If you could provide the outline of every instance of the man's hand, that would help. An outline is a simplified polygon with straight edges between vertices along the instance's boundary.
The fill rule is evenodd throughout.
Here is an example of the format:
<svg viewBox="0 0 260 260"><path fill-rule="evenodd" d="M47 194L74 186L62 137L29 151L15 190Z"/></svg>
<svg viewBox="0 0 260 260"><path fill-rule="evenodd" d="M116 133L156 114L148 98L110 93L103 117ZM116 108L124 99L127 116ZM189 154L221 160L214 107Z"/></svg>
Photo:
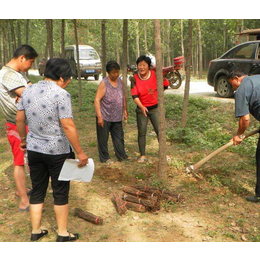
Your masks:
<svg viewBox="0 0 260 260"><path fill-rule="evenodd" d="M244 140L245 136L243 135L236 135L234 136L233 137L233 145L238 145Z"/></svg>
<svg viewBox="0 0 260 260"><path fill-rule="evenodd" d="M127 120L128 118L128 114L127 110L124 110L124 120Z"/></svg>
<svg viewBox="0 0 260 260"><path fill-rule="evenodd" d="M78 167L82 167L86 165L87 163L88 165L88 157L85 153L81 152L83 153L77 154L78 161L79 159Z"/></svg>

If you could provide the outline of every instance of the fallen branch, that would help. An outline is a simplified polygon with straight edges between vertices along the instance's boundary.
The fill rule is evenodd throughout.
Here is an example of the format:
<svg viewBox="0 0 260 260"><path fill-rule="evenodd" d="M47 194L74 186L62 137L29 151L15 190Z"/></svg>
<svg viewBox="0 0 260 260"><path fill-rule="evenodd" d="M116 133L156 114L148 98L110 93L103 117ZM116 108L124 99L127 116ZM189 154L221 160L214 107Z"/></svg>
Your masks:
<svg viewBox="0 0 260 260"><path fill-rule="evenodd" d="M97 225L102 225L103 223L103 219L100 217L96 216L93 214L89 212L85 211L83 211L83 210L79 208L75 208L74 213L74 215L87 221Z"/></svg>

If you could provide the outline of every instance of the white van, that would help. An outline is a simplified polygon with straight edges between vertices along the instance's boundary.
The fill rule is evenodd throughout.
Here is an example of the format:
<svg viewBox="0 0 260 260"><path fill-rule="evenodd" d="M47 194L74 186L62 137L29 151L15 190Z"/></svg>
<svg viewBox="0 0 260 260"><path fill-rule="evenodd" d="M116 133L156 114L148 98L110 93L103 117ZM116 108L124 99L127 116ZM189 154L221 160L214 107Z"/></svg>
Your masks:
<svg viewBox="0 0 260 260"><path fill-rule="evenodd" d="M88 45L79 45L79 60L80 64L81 76L85 78L86 79L90 76L94 76L95 80L98 80L101 73L102 67L100 58L96 50L92 47ZM77 79L77 65L76 67L77 62L76 45L65 46L65 58L70 64L72 69L73 77Z"/></svg>

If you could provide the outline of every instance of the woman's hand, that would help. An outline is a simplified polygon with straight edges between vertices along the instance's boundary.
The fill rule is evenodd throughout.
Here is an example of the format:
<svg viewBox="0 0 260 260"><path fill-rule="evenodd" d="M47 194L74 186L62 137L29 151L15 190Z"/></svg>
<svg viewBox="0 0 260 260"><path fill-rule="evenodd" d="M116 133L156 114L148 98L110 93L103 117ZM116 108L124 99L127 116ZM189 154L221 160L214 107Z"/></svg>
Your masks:
<svg viewBox="0 0 260 260"><path fill-rule="evenodd" d="M84 152L80 152L82 153L77 154L77 157L79 161L78 166L78 167L82 167L86 165L87 163L88 165L88 157Z"/></svg>
<svg viewBox="0 0 260 260"><path fill-rule="evenodd" d="M102 117L103 116L99 117L98 118L98 125L103 128L104 126L104 121Z"/></svg>
<svg viewBox="0 0 260 260"><path fill-rule="evenodd" d="M20 148L25 154L26 150L26 141L24 140L25 141L22 140L20 144Z"/></svg>
<svg viewBox="0 0 260 260"><path fill-rule="evenodd" d="M124 120L127 120L128 118L128 114L127 110L124 110Z"/></svg>
<svg viewBox="0 0 260 260"><path fill-rule="evenodd" d="M145 113L149 111L148 110L146 107L142 106L141 108L142 112L144 115L145 116L147 117L147 113Z"/></svg>

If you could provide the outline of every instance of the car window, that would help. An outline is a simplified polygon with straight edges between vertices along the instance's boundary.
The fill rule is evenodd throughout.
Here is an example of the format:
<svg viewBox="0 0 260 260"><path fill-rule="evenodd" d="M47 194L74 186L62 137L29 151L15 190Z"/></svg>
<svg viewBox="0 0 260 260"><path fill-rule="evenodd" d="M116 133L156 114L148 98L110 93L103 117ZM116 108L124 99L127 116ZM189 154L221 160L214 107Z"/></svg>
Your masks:
<svg viewBox="0 0 260 260"><path fill-rule="evenodd" d="M226 54L223 58L228 58L245 59L255 59L255 52L257 44L255 43L250 43L245 45L239 46L236 48L235 48Z"/></svg>

